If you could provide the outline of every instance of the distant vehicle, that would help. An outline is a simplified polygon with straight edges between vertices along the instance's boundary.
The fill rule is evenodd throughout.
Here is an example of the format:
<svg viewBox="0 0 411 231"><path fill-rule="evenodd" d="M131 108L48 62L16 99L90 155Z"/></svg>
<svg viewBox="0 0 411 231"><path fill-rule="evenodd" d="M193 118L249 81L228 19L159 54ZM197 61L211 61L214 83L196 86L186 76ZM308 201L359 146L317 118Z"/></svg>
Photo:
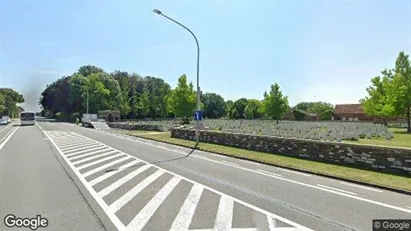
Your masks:
<svg viewBox="0 0 411 231"><path fill-rule="evenodd" d="M81 122L83 127L92 127L91 122L98 122L98 119L97 114L83 114L82 116L82 120Z"/></svg>
<svg viewBox="0 0 411 231"><path fill-rule="evenodd" d="M7 123L11 123L12 121L10 117L8 116L2 116L2 120L3 119L7 121Z"/></svg>
<svg viewBox="0 0 411 231"><path fill-rule="evenodd" d="M0 121L0 125L7 125L9 123L7 119L1 118Z"/></svg>
<svg viewBox="0 0 411 231"><path fill-rule="evenodd" d="M20 115L20 125L34 125L35 123L35 114L31 112L21 112Z"/></svg>

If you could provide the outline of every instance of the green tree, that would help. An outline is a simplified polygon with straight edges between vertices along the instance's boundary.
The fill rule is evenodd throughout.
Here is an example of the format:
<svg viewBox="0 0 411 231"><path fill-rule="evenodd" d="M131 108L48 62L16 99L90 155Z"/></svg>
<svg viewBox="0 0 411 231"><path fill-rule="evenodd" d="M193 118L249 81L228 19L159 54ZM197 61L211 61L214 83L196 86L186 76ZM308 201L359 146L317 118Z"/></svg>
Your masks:
<svg viewBox="0 0 411 231"><path fill-rule="evenodd" d="M270 117L276 120L276 121L278 125L278 120L280 120L284 114L288 112L289 108L288 98L281 93L280 86L276 83L272 85L269 93L265 92L264 95L263 107L265 112L266 116Z"/></svg>
<svg viewBox="0 0 411 231"><path fill-rule="evenodd" d="M193 83L188 84L186 75L184 73L178 80L178 85L175 89L171 90L169 94L166 98L168 110L172 113L186 121L193 115L196 105L196 94L193 88Z"/></svg>
<svg viewBox="0 0 411 231"><path fill-rule="evenodd" d="M111 73L111 76L118 82L120 89L120 95L118 98L120 113L123 118L129 116L130 112L131 112L131 108L129 99L131 95L130 93L131 89L130 81L131 79L127 72L124 72L117 70L113 73Z"/></svg>
<svg viewBox="0 0 411 231"><path fill-rule="evenodd" d="M244 111L244 117L249 119L260 118L262 117L262 108L261 103L259 100L255 99L248 99L247 105Z"/></svg>
<svg viewBox="0 0 411 231"><path fill-rule="evenodd" d="M223 97L215 93L205 93L201 98L204 105L203 112L204 110L204 117L211 118L219 118L224 116L226 112L226 104Z"/></svg>
<svg viewBox="0 0 411 231"><path fill-rule="evenodd" d="M235 119L240 119L244 118L244 116L245 108L246 108L248 104L248 100L245 98L240 98L240 99L234 102L232 108L231 106L230 112L229 114L230 118Z"/></svg>
<svg viewBox="0 0 411 231"><path fill-rule="evenodd" d="M24 98L21 94L14 90L9 88L0 88L0 93L3 99L3 110L2 114L7 115L11 117L17 117L18 113L19 113L18 106L17 104L22 103L24 103Z"/></svg>
<svg viewBox="0 0 411 231"><path fill-rule="evenodd" d="M405 55L405 52L400 52L396 60L395 65L394 73L388 92L388 102L393 106L396 115L405 116L407 120L407 132L411 132L410 109L411 111L411 67L409 59L409 55Z"/></svg>
<svg viewBox="0 0 411 231"><path fill-rule="evenodd" d="M360 100L362 107L367 115L371 116L380 117L384 119L384 123L386 124L386 119L391 116L395 115L395 109L393 105L389 101L389 89L391 88L392 72L391 70L385 70L381 72L384 77L377 76L371 79L371 86L366 89L368 96Z"/></svg>
<svg viewBox="0 0 411 231"><path fill-rule="evenodd" d="M301 102L297 104L294 108L293 113L297 121L298 120L303 120L305 115L308 113L309 114L316 114L320 120L331 120L334 109L334 107L331 103L321 102Z"/></svg>
<svg viewBox="0 0 411 231"><path fill-rule="evenodd" d="M150 104L150 109L149 116L152 118L164 118L168 116L167 110L167 106L166 97L169 93L171 89L170 85L163 80L164 79L148 76L147 75L144 79L144 87L148 90L149 94Z"/></svg>
<svg viewBox="0 0 411 231"><path fill-rule="evenodd" d="M230 115L230 113L234 103L232 100L227 100L226 103L226 109L225 116L229 117Z"/></svg>
<svg viewBox="0 0 411 231"><path fill-rule="evenodd" d="M139 98L139 102L138 107L141 112L142 115L145 119L148 114L150 110L149 92L145 89L144 88L143 92Z"/></svg>

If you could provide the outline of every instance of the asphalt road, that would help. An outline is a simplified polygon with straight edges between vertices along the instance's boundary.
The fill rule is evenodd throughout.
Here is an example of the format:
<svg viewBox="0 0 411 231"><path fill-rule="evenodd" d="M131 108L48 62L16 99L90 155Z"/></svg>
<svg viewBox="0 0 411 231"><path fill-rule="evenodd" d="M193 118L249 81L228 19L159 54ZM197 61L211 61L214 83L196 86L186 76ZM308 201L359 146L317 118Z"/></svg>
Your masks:
<svg viewBox="0 0 411 231"><path fill-rule="evenodd" d="M2 219L8 214L14 214L18 217L34 217L39 214L49 220L49 226L38 230L112 230L289 230L372 230L372 219L406 219L411 217L411 196L312 175L240 160L208 153L123 135L117 133L84 128L64 123L38 121L36 126L0 128L0 215ZM0 230L6 230L3 222Z"/></svg>

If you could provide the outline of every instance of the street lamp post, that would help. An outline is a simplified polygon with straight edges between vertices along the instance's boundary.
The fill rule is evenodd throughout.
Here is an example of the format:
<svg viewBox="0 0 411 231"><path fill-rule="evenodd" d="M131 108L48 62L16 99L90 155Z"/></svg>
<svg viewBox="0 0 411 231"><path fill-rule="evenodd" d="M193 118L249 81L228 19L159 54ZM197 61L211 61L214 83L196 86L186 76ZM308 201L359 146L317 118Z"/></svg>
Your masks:
<svg viewBox="0 0 411 231"><path fill-rule="evenodd" d="M196 104L197 112L200 112L201 110L201 104L200 95L201 93L199 83L199 65L200 53L200 49L199 44L197 38L193 32L185 26L180 23L177 21L164 14L159 10L158 9L154 9L153 12L164 17L177 24L185 29L194 37L197 47L197 97ZM200 126L202 126L201 120L196 120L196 136L197 144L199 141L199 132Z"/></svg>

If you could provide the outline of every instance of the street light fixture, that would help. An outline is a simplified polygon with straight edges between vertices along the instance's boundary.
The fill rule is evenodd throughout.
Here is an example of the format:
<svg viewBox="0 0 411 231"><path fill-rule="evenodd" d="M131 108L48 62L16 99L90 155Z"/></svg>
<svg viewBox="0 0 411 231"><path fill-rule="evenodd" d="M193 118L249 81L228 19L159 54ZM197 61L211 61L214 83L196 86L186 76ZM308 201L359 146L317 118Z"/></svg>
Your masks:
<svg viewBox="0 0 411 231"><path fill-rule="evenodd" d="M158 9L154 9L153 12L164 17L177 24L185 29L194 37L197 47L197 100L196 104L197 112L200 113L201 109L201 104L200 97L201 93L199 83L199 65L200 53L200 49L199 44L197 38L193 32L185 26L175 20L164 14L159 10ZM198 119L197 121L196 119L196 135L197 145L199 141L199 133L200 125L202 128L202 121Z"/></svg>

